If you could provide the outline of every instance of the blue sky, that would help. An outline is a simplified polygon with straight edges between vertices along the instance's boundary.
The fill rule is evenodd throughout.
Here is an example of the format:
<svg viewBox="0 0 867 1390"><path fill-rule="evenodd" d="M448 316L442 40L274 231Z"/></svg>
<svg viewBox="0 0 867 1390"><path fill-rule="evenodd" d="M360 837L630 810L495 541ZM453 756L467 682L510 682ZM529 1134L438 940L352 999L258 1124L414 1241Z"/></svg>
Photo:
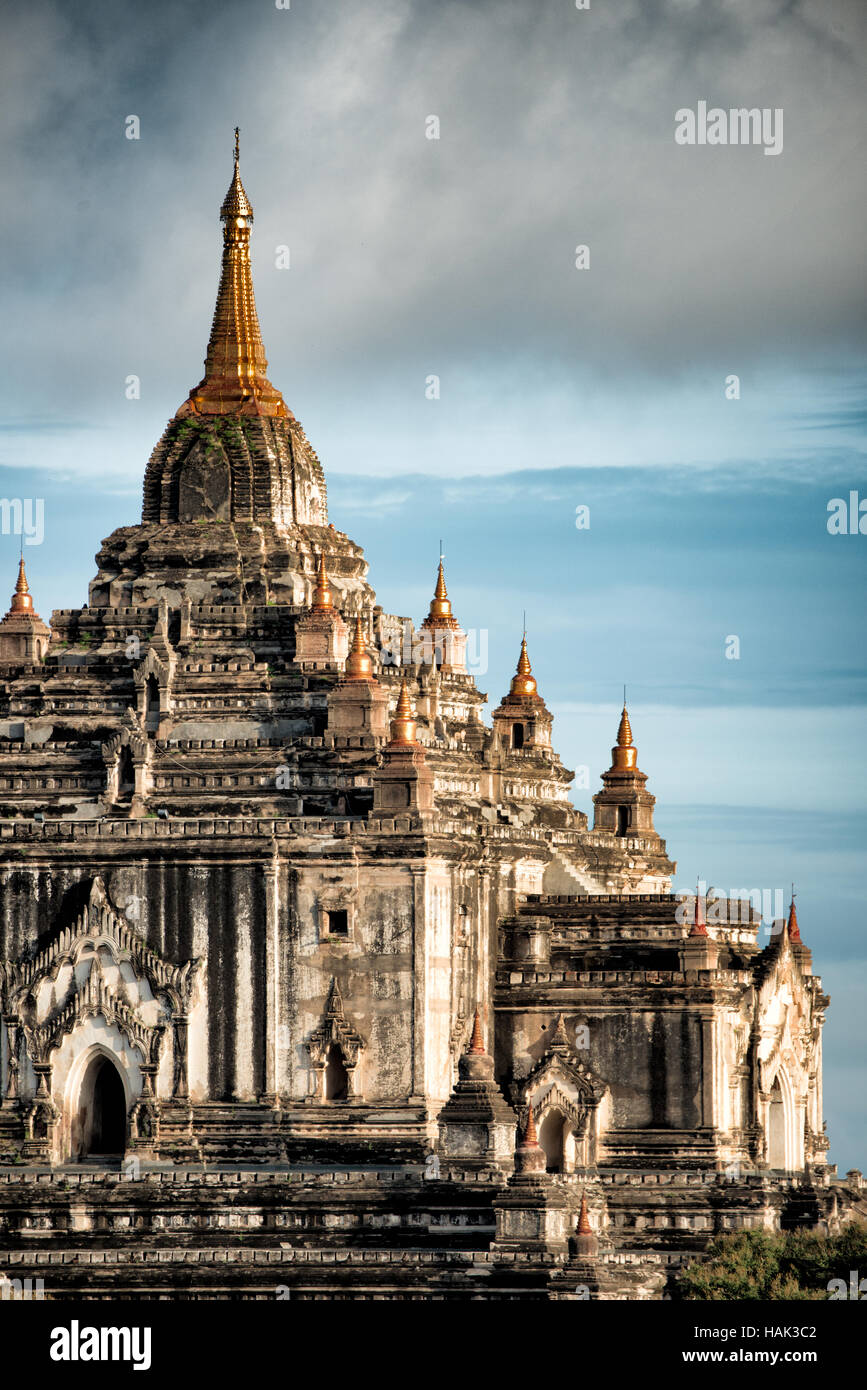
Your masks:
<svg viewBox="0 0 867 1390"><path fill-rule="evenodd" d="M230 174L232 126L242 126L242 174L254 208L253 271L270 372L326 466L331 520L364 546L381 603L419 619L429 600L442 535L451 597L463 625L488 632L488 670L478 678L493 707L514 668L524 609L539 687L555 715L555 744L569 767L589 766L592 786L574 797L585 811L610 751L624 681L640 756L683 889L700 877L722 888L798 886L802 931L832 997L826 1032L826 1111L834 1161L867 1166L867 1050L864 1035L865 537L827 534L828 500L866 491L865 418L863 6L838 0L621 3L578 13L567 3L293 3L290 12L232 2L197 8L88 3L72 11L41 0L10 17L0 65L8 171L0 222L11 265L0 394L0 495L46 499L46 542L26 555L39 611L83 603L101 538L138 518L144 463L165 422L200 376L220 262L219 206ZM785 109L785 150L682 148L673 143L674 110L698 101ZM0 535L0 571L13 583L18 540ZM574 269L576 244L590 245L590 270ZM128 114L140 116L141 140L123 138ZM440 141L424 139L428 114L440 116ZM141 399L125 400L124 380L139 375ZM291 269L276 268L277 246L291 246ZM575 529L576 506L590 507L590 529ZM740 399L724 394L730 373L740 377ZM424 395L429 375L440 377L439 400ZM724 657L730 635L740 638L740 659Z"/></svg>

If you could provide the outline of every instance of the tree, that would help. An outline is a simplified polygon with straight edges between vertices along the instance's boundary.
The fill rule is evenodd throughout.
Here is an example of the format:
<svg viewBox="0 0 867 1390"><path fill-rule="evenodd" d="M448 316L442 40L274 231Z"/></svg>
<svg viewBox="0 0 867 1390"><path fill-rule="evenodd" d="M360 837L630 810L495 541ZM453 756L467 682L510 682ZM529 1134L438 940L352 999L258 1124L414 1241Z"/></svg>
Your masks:
<svg viewBox="0 0 867 1390"><path fill-rule="evenodd" d="M833 1237L805 1231L772 1234L761 1231L746 1231L717 1237L708 1245L707 1258L687 1266L677 1278L675 1297L679 1299L714 1301L737 1300L786 1301L827 1300L832 1296L831 1280L842 1280L849 1294L841 1293L842 1285L837 1286L836 1297L859 1297L859 1269L867 1277L867 1226L852 1221Z"/></svg>

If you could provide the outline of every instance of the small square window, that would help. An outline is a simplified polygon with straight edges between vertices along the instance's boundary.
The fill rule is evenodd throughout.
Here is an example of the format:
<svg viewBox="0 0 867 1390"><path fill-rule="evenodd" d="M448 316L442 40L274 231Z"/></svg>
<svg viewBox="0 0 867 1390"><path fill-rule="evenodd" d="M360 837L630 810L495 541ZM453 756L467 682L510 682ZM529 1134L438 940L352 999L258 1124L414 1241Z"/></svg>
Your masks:
<svg viewBox="0 0 867 1390"><path fill-rule="evenodd" d="M330 910L326 912L326 928L329 935L347 937L349 932L348 921L348 913L346 909L340 910Z"/></svg>

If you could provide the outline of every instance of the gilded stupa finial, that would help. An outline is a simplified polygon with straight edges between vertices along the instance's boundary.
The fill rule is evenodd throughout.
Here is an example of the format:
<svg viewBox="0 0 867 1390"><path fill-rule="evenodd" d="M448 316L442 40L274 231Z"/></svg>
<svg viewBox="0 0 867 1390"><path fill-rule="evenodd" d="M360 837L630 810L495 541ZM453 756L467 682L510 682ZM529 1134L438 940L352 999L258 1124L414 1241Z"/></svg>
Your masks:
<svg viewBox="0 0 867 1390"><path fill-rule="evenodd" d="M620 719L615 746L612 750L612 770L637 770L637 750L634 745L630 721L625 701L625 686L624 689L624 703Z"/></svg>
<svg viewBox="0 0 867 1390"><path fill-rule="evenodd" d="M241 181L239 167L239 128L235 126L234 163L233 177L221 208L220 215L222 221L232 218L243 218L252 223L253 218L253 210Z"/></svg>
<svg viewBox="0 0 867 1390"><path fill-rule="evenodd" d="M533 674L527 648L526 631L522 639L520 654L515 675L512 679L510 689L510 695L537 695L537 683Z"/></svg>
<svg viewBox="0 0 867 1390"><path fill-rule="evenodd" d="M347 659L345 670L345 678L350 679L369 680L373 678L373 663L365 641L362 619L360 613L356 618L353 640Z"/></svg>
<svg viewBox="0 0 867 1390"><path fill-rule="evenodd" d="M316 585L313 592L312 609L330 609L333 605L332 595L325 566L325 559L324 552L320 552Z"/></svg>
<svg viewBox="0 0 867 1390"><path fill-rule="evenodd" d="M223 251L220 280L202 381L194 388L178 415L255 415L273 417L291 417L281 394L267 378L267 362L258 319L253 288L250 255L250 238L254 212L241 180L239 164L239 130L236 126L233 176L220 209L220 219L223 224Z"/></svg>
<svg viewBox="0 0 867 1390"><path fill-rule="evenodd" d="M423 630L443 631L447 629L451 631L459 631L459 625L452 611L452 604L448 597L444 574L444 556L442 552L442 541L440 541L440 551L438 568L434 594L430 604L429 611L421 626Z"/></svg>
<svg viewBox="0 0 867 1390"><path fill-rule="evenodd" d="M485 1053L485 1048L482 1030L480 1011L476 1008L474 1015L473 1028L468 1051L472 1055L481 1055Z"/></svg>
<svg viewBox="0 0 867 1390"><path fill-rule="evenodd" d="M10 613L33 613L33 602L26 576L24 557L22 552L19 562L18 576L11 602Z"/></svg>
<svg viewBox="0 0 867 1390"><path fill-rule="evenodd" d="M415 745L416 723L407 685L406 678L402 678L398 700L394 716L390 723L390 747Z"/></svg>

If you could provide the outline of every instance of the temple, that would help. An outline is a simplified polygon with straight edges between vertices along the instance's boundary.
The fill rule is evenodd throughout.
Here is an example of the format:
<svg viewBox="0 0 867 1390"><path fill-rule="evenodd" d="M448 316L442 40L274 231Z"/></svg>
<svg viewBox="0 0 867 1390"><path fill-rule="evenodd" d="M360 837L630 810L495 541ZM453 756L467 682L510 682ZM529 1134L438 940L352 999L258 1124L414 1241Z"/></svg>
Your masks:
<svg viewBox="0 0 867 1390"><path fill-rule="evenodd" d="M23 1276L32 1270L65 1295L267 1297L277 1283L303 1298L664 1298L678 1269L722 1229L836 1226L862 1203L860 1174L840 1179L829 1165L822 1113L821 1030L828 1001L792 911L767 937L753 903L672 892L673 871L625 706L590 824L569 798L572 776L555 751L554 722L524 636L511 683L486 723L441 559L428 614L415 621L378 605L361 547L329 523L323 466L268 375L250 271L253 210L241 181L237 140L232 181L221 209L223 261L203 377L168 423L145 469L142 518L103 541L86 607L54 611L49 629L35 613L23 561L0 635L0 1241Z"/></svg>

